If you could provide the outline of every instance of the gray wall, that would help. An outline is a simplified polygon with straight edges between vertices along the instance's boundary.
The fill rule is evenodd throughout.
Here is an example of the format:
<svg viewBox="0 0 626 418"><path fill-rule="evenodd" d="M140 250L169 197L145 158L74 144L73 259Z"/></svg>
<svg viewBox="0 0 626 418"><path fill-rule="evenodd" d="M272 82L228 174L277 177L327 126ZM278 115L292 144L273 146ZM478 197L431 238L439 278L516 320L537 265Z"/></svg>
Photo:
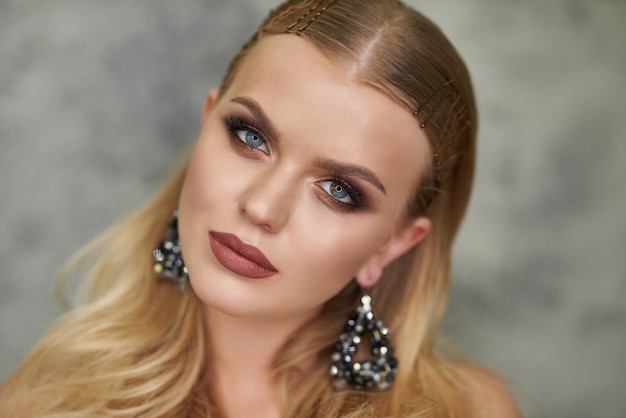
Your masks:
<svg viewBox="0 0 626 418"><path fill-rule="evenodd" d="M527 417L538 417L542 408L548 417L619 417L626 411L623 383L626 378L626 261L625 125L626 95L626 1L539 0L411 1L441 25L463 54L473 74L481 113L480 154L476 188L469 215L456 249L456 267L445 334L471 358L495 368L510 379ZM61 311L52 296L54 278L63 261L88 239L142 202L174 166L186 144L195 136L203 97L208 88L219 81L229 58L254 29L274 0L97 1L93 0L1 0L0 5L0 335L0 380L7 376L25 352Z"/></svg>

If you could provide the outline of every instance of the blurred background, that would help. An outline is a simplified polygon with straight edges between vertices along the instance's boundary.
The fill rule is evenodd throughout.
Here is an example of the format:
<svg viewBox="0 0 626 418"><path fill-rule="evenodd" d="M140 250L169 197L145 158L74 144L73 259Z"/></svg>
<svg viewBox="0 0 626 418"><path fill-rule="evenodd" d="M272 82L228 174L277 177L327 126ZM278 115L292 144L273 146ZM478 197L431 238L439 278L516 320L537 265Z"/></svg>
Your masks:
<svg viewBox="0 0 626 418"><path fill-rule="evenodd" d="M444 334L470 358L498 370L512 388L526 417L624 417L626 368L626 124L626 1L532 0L517 2L496 0L442 1L408 1L440 25L467 61L475 83L481 119L478 173L471 208L456 247L454 278ZM145 200L170 173L197 132L202 103L208 88L219 83L229 60L278 0L134 0L109 2L90 0L1 0L0 5L0 299L0 381L6 378L29 348L62 311L52 295L55 278L64 261L89 239Z"/></svg>

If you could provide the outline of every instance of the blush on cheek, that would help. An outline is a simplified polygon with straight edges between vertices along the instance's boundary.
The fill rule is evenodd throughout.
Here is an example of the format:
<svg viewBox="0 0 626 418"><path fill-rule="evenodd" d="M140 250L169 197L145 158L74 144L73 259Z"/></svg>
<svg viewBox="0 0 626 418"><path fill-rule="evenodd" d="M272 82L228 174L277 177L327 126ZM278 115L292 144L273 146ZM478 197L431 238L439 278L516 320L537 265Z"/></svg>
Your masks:
<svg viewBox="0 0 626 418"><path fill-rule="evenodd" d="M322 266L327 273L337 275L341 277L348 277L353 278L359 270L371 257L374 253L375 249L371 244L367 238L361 237L349 240L341 239L336 241L328 240L323 243L320 247L325 249L324 253L317 261L314 265Z"/></svg>
<svg viewBox="0 0 626 418"><path fill-rule="evenodd" d="M185 198L195 201L206 201L212 193L210 190L222 187L225 182L223 180L228 177L230 171L227 167L223 167L224 163L217 160L214 153L211 152L208 142L199 142L194 150L188 165L183 192Z"/></svg>

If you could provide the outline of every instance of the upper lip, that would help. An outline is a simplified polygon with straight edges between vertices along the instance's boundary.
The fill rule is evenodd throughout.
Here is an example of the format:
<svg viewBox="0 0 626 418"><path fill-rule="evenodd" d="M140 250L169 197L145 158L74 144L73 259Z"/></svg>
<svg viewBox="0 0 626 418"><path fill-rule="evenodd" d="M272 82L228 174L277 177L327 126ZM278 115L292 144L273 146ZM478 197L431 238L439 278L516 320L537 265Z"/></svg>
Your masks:
<svg viewBox="0 0 626 418"><path fill-rule="evenodd" d="M276 272L278 271L260 250L254 246L247 244L242 241L235 235L230 233L210 231L210 235L217 241L233 250L245 258L250 260L265 269Z"/></svg>

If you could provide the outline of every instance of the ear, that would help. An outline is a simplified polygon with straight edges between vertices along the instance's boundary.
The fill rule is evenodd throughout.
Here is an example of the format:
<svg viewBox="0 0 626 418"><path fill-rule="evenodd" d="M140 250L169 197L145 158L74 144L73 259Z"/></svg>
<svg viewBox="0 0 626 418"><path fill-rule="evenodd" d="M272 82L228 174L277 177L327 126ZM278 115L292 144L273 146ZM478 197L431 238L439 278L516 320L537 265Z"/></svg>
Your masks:
<svg viewBox="0 0 626 418"><path fill-rule="evenodd" d="M202 123L204 123L218 99L220 93L220 89L218 87L214 87L209 90L202 109L201 119Z"/></svg>
<svg viewBox="0 0 626 418"><path fill-rule="evenodd" d="M359 270L356 275L356 281L362 287L371 287L379 281L386 266L401 256L424 239L426 238L431 228L431 222L429 218L425 217L419 217L406 226L398 230L380 247L376 251L372 256Z"/></svg>

